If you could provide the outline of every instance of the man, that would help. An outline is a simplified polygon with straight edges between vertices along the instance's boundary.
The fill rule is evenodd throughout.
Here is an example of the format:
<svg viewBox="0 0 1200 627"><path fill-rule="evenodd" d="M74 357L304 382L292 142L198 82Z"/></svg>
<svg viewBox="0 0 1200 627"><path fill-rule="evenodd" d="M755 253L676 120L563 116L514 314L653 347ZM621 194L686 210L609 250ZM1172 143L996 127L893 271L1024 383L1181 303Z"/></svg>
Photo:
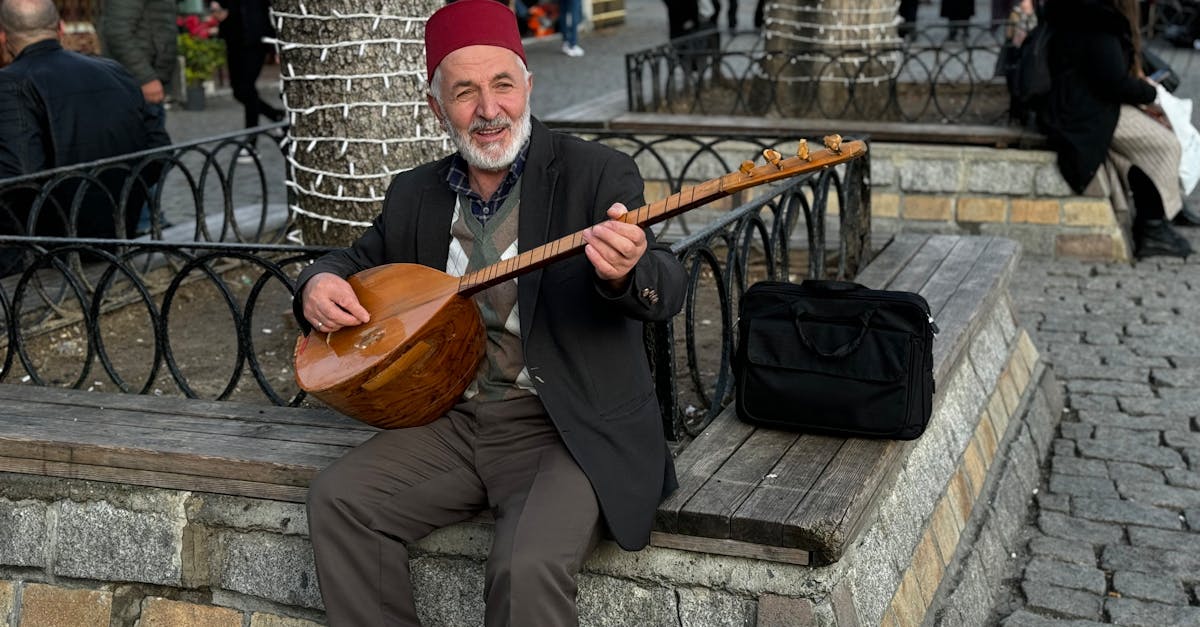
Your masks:
<svg viewBox="0 0 1200 627"><path fill-rule="evenodd" d="M0 175L0 179L139 151L171 143L156 116L143 102L141 90L126 70L111 60L90 57L63 49L60 43L63 27L53 0L4 0L0 5L0 45L14 56L14 62L0 71ZM87 237L125 237L128 233L114 225L114 200L118 198L129 172L128 168L115 167L106 169L99 178L106 190L97 185L89 185L75 223L76 235ZM67 233L62 214L70 209L78 183L73 181L55 187L54 200L43 204L35 235L62 235ZM0 200L17 215L6 215L0 233L28 233L22 225L30 208L7 197ZM137 218L136 211L143 201L144 186L136 186L125 215L127 223ZM153 173L143 170L142 177L153 178Z"/></svg>
<svg viewBox="0 0 1200 627"><path fill-rule="evenodd" d="M643 204L641 178L631 158L606 147L549 131L529 115L531 80L512 13L494 0L461 0L440 8L427 22L425 37L430 106L457 148L457 154L401 173L390 186L382 214L351 248L328 255L300 273L296 314L303 327L328 333L369 320L343 276L386 262L416 262L459 275L584 229L585 255L568 258L474 296L487 328L487 353L472 385L449 414L421 427L381 432L322 472L309 488L309 521L321 590L332 626L418 625L410 583L407 546L433 530L492 510L496 533L484 575L487 625L568 625L577 623L575 575L605 529L627 551L646 546L658 502L676 486L642 342L642 321L670 319L682 306L686 280L681 264L643 229L611 219Z"/></svg>
<svg viewBox="0 0 1200 627"><path fill-rule="evenodd" d="M234 98L244 106L244 128L258 127L260 114L275 122L283 120L285 114L282 110L265 101L257 91L256 83L266 59L267 48L263 41L263 37L273 37L275 33L269 17L270 5L269 0L216 0L211 5L214 14L220 22L219 30L221 38L225 41L226 64Z"/></svg>
<svg viewBox="0 0 1200 627"><path fill-rule="evenodd" d="M132 74L139 85L145 101L162 112L165 100L172 87L177 65L177 43L176 0L106 0L97 25L104 54L122 64ZM165 122L165 114L161 116Z"/></svg>

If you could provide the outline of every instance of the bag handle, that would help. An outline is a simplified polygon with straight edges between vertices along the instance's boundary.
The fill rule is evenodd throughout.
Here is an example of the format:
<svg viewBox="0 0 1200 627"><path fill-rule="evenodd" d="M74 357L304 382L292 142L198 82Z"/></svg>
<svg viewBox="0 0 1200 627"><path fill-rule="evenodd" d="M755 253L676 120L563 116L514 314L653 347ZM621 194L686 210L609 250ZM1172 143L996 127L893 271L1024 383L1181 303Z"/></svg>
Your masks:
<svg viewBox="0 0 1200 627"><path fill-rule="evenodd" d="M822 357L833 358L842 358L857 349L867 334L870 320L877 308L873 308L864 312L853 318L836 318L840 320L858 320L861 324L861 329L857 337L843 345L830 351L823 350L819 347L806 335L802 325L803 318L818 318L816 316L804 309L801 303L795 303L792 308L794 315L794 324L801 340L804 345Z"/></svg>
<svg viewBox="0 0 1200 627"><path fill-rule="evenodd" d="M868 290L865 286L854 282L830 280L805 279L801 285L803 289L821 292L829 292L833 293L840 292L850 292L860 290Z"/></svg>

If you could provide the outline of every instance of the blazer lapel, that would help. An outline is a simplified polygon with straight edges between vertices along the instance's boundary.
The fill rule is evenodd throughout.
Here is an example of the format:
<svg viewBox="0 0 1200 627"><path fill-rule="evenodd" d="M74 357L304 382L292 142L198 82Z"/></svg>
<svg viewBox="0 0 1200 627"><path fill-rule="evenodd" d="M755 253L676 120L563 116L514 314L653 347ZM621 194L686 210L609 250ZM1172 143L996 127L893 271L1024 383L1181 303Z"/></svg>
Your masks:
<svg viewBox="0 0 1200 627"><path fill-rule="evenodd" d="M549 242L553 218L552 207L558 175L558 171L550 132L537 119L531 119L532 129L529 152L522 176L518 239L520 251L525 252ZM518 281L518 297L522 338L528 338L540 288L542 273L540 269L521 276Z"/></svg>
<svg viewBox="0 0 1200 627"><path fill-rule="evenodd" d="M414 206L420 208L416 217L416 262L439 270L446 270L451 235L450 231L456 196L447 183L445 178L449 162L448 158L445 164L435 170L437 176L422 190L420 200Z"/></svg>

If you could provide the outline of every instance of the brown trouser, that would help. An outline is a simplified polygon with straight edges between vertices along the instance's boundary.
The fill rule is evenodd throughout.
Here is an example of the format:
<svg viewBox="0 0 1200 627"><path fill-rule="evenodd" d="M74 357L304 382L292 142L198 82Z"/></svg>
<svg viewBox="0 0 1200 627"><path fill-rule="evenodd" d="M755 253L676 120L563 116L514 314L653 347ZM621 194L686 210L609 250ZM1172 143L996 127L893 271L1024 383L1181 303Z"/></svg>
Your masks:
<svg viewBox="0 0 1200 627"><path fill-rule="evenodd" d="M575 576L599 537L599 508L592 487L563 444L536 396L495 403L462 403L441 419L423 427L383 431L324 470L311 484L308 499L308 516L319 581L329 623L336 627L419 625L411 587L407 545L436 529L471 517L484 509L492 509L496 520L494 539L485 572L486 625L576 625Z"/></svg>

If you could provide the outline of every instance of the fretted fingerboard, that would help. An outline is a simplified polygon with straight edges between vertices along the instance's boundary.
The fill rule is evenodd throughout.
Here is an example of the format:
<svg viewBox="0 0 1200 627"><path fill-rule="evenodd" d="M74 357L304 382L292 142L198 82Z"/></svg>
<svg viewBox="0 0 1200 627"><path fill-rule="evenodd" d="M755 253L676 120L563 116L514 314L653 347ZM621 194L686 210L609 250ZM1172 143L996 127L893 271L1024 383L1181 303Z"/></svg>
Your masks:
<svg viewBox="0 0 1200 627"><path fill-rule="evenodd" d="M583 231L579 231L463 276L460 280L458 294L468 296L553 262L582 252L585 245ZM720 178L686 188L662 200L653 202L631 211L621 218L622 222L646 227L660 222L729 194L721 189Z"/></svg>

